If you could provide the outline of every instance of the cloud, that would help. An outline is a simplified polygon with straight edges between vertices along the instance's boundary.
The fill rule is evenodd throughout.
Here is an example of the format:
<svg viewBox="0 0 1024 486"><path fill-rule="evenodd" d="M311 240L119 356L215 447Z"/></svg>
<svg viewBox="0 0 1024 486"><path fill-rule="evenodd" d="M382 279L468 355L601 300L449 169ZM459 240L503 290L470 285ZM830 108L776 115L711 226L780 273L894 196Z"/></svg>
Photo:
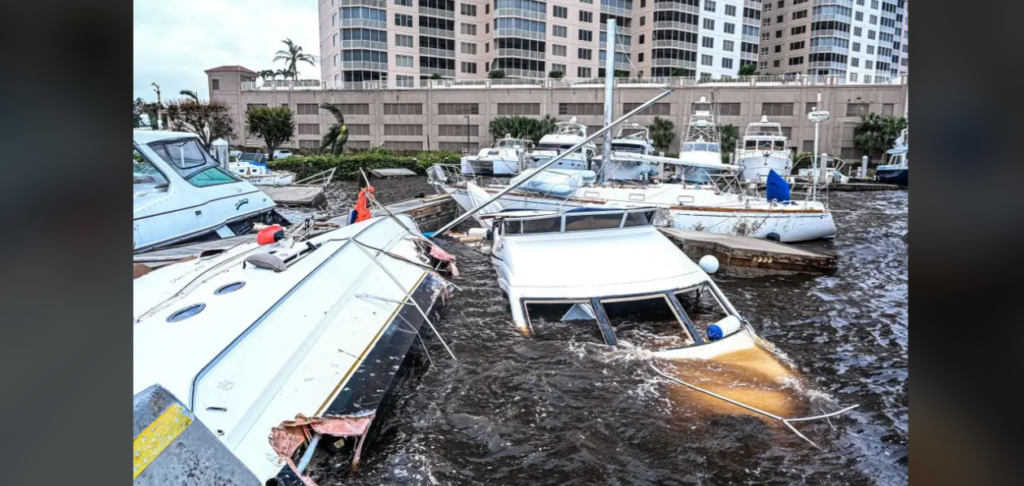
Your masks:
<svg viewBox="0 0 1024 486"><path fill-rule="evenodd" d="M135 0L133 20L133 98L141 97L149 101L155 101L156 96L150 83L155 82L160 86L163 99L175 98L182 89L196 90L202 98L209 98L205 69L223 65L241 65L253 70L285 68L283 63L271 63L276 51L283 48L282 39L290 38L302 47L304 52L319 56L319 39L318 0L177 0L170 2L147 0ZM299 67L300 78L320 79L320 66Z"/></svg>

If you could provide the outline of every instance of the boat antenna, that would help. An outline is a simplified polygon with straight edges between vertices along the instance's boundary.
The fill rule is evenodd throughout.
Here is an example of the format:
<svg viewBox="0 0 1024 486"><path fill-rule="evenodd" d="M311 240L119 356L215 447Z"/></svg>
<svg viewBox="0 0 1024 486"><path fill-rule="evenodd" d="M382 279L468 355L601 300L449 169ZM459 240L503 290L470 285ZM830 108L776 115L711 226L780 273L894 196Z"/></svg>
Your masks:
<svg viewBox="0 0 1024 486"><path fill-rule="evenodd" d="M534 171L514 184L510 185L491 198L472 209L464 213L436 231L424 235L432 238L442 235L485 207L497 200L521 185L535 177L543 171L567 156L577 151L598 137L611 130L619 124L640 112L648 108L656 102L672 93L672 90L666 90L633 110L593 133L566 150L549 160Z"/></svg>

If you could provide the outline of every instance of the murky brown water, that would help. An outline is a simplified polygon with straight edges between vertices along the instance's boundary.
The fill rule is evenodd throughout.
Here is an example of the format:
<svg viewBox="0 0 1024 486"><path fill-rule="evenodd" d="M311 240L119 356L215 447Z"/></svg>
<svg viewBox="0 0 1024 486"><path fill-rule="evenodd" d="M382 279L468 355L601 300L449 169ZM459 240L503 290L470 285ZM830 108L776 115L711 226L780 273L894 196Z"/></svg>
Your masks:
<svg viewBox="0 0 1024 486"><path fill-rule="evenodd" d="M436 365L420 379L403 386L383 434L364 451L361 469L346 479L346 484L665 484L906 484L908 480L908 255L902 237L907 231L908 192L832 194L832 202L839 234L835 240L806 245L840 254L839 272L827 277L796 276L749 279L715 277L721 288L761 334L785 353L794 365L790 385L747 389L745 399L777 404L779 413L800 415L859 403L860 407L841 418L799 425L800 430L825 449L819 451L778 424L721 404L653 375L648 353L569 340L526 338L513 326L487 257L449 241L443 245L458 257L462 275L454 281L463 289L450 305L439 328L459 358L458 363L445 359L439 347L432 352ZM727 376L756 385L757 376L736 373L726 365L679 365L654 361L664 369L676 369L681 377ZM393 201L431 191L422 178L381 181L377 193L382 200ZM355 195L355 184L335 188ZM741 364L764 356L737 356ZM332 210L348 211L347 201Z"/></svg>

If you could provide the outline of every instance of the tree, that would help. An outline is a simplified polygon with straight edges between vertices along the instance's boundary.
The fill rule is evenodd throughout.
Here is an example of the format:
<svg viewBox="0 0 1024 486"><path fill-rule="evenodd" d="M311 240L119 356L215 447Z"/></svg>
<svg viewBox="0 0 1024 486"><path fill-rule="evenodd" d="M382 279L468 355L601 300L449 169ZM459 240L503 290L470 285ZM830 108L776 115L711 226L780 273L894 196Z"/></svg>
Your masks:
<svg viewBox="0 0 1024 486"><path fill-rule="evenodd" d="M268 78L273 78L277 75L276 74L274 70L266 69L268 70L262 70L258 72L257 73L258 76L262 78L264 82L266 82Z"/></svg>
<svg viewBox="0 0 1024 486"><path fill-rule="evenodd" d="M685 77L689 76L691 72L686 69L677 67L671 69L670 74L671 77Z"/></svg>
<svg viewBox="0 0 1024 486"><path fill-rule="evenodd" d="M854 129L854 143L856 147L862 150L873 160L875 153L889 149L900 133L907 125L907 120L902 117L877 115L877 113L869 113L866 117L862 117L861 121Z"/></svg>
<svg viewBox="0 0 1024 486"><path fill-rule="evenodd" d="M167 103L167 116L169 127L173 130L193 133L197 135L205 148L209 150L213 141L219 138L231 139L235 135L229 107L225 103L217 101L206 102L190 98L178 99Z"/></svg>
<svg viewBox="0 0 1024 486"><path fill-rule="evenodd" d="M625 70L619 70L615 69L613 73L613 77L618 78L628 77L629 75L629 71Z"/></svg>
<svg viewBox="0 0 1024 486"><path fill-rule="evenodd" d="M326 110L333 115L336 121L323 136L320 148L320 153L323 154L325 150L330 149L330 153L336 156L341 154L348 139L348 133L343 114L338 106L324 102L320 104L320 109Z"/></svg>
<svg viewBox="0 0 1024 486"><path fill-rule="evenodd" d="M667 119L661 118L656 116L649 127L651 139L657 149L663 150L667 150L669 146L672 142L675 136L675 127L673 122Z"/></svg>
<svg viewBox="0 0 1024 486"><path fill-rule="evenodd" d="M750 76L757 75L756 65L752 63L741 64L738 75L743 76Z"/></svg>
<svg viewBox="0 0 1024 486"><path fill-rule="evenodd" d="M718 125L716 129L717 129L723 162L727 162L730 154L735 150L737 141L739 140L738 127L730 124L725 125Z"/></svg>
<svg viewBox="0 0 1024 486"><path fill-rule="evenodd" d="M549 72L549 77L553 79L562 79L564 76L564 72L555 70Z"/></svg>
<svg viewBox="0 0 1024 486"><path fill-rule="evenodd" d="M302 62L306 62L315 67L314 57L310 55L302 53L302 47L295 44L290 38L281 41L287 45L287 50L279 50L274 58L274 62L281 60L286 63L286 67L285 71L293 77L297 81L298 69L298 63Z"/></svg>
<svg viewBox="0 0 1024 486"><path fill-rule="evenodd" d="M431 76L431 79L434 80L440 80L445 78L441 75L442 74L437 73L433 73Z"/></svg>
<svg viewBox="0 0 1024 486"><path fill-rule="evenodd" d="M538 119L522 116L500 116L492 119L488 128L491 138L498 139L508 136L515 138L527 139L531 140L535 143L539 142L540 138L557 130L557 120L550 115L546 115L543 119Z"/></svg>
<svg viewBox="0 0 1024 486"><path fill-rule="evenodd" d="M253 107L246 111L246 122L248 132L258 136L264 140L270 160L273 160L274 152L281 144L291 139L295 129L292 112L286 107Z"/></svg>
<svg viewBox="0 0 1024 486"><path fill-rule="evenodd" d="M147 103L141 98L137 98L133 101L133 105L134 123L133 128L137 128L141 127L142 123L141 115L143 114Z"/></svg>
<svg viewBox="0 0 1024 486"><path fill-rule="evenodd" d="M179 95L185 96L185 97L195 101L199 101L199 99L198 95L195 91L189 90L181 90Z"/></svg>
<svg viewBox="0 0 1024 486"><path fill-rule="evenodd" d="M504 71L499 69L494 69L496 70L491 70L488 74L488 78L493 79L502 79L506 78L506 75Z"/></svg>

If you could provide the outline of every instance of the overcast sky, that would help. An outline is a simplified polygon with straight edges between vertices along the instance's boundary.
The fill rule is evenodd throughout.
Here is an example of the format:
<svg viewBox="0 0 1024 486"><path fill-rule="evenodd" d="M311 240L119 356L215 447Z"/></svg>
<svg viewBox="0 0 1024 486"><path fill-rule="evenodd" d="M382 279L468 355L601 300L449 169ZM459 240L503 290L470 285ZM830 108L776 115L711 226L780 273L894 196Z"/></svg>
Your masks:
<svg viewBox="0 0 1024 486"><path fill-rule="evenodd" d="M319 57L318 0L175 0L169 1L135 0L133 20L133 99L140 97L148 101L156 101L156 96L150 83L155 82L160 86L163 100L176 97L181 89L197 90L201 98L209 99L205 70L222 65L241 65L254 71L285 68L283 62L272 63L275 52L285 47L280 41L288 37L304 48L303 52ZM319 79L320 66L299 65L299 78Z"/></svg>

